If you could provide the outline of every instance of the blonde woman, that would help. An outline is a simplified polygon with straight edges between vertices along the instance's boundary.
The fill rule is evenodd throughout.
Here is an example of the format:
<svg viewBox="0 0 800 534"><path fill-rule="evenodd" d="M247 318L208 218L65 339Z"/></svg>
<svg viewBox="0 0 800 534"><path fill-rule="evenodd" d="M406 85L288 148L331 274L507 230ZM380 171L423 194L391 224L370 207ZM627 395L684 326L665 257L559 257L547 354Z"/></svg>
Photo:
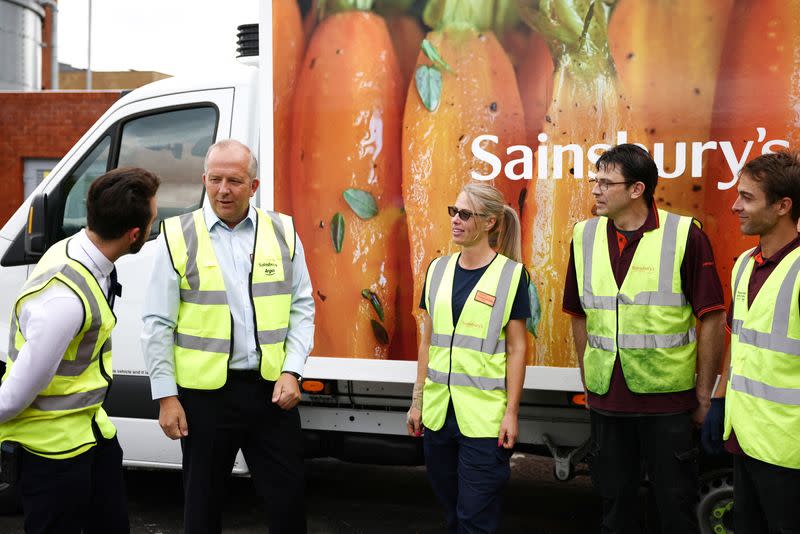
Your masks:
<svg viewBox="0 0 800 534"><path fill-rule="evenodd" d="M503 490L510 476L510 456L518 435L518 412L525 371L526 330L524 321L531 315L528 297L528 274L520 263L520 224L516 212L506 204L501 193L489 184L475 182L465 185L452 207L448 207L453 243L460 247L460 252L435 259L429 266L420 307L425 310L418 360L418 372L407 420L408 434L425 437L423 445L428 475L434 492L444 507L448 530L453 533L470 532L494 532L499 528Z"/></svg>

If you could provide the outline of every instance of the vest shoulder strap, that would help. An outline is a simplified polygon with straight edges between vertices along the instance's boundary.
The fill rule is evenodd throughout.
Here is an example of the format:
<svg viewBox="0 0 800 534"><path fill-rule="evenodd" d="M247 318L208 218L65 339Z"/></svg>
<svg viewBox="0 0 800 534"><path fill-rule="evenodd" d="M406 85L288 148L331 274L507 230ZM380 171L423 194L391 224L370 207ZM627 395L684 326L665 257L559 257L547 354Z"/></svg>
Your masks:
<svg viewBox="0 0 800 534"><path fill-rule="evenodd" d="M175 271L180 278L184 275L188 256L188 250L189 246L185 235L187 231L194 234L194 224L195 214L199 213L202 218L202 208L181 215L168 218L161 223L161 228L172 264Z"/></svg>
<svg viewBox="0 0 800 534"><path fill-rule="evenodd" d="M272 221L275 232L279 239L283 240L288 249L291 261L295 254L297 237L292 217L282 213L274 211L266 211L259 208L255 208L258 216L268 218Z"/></svg>

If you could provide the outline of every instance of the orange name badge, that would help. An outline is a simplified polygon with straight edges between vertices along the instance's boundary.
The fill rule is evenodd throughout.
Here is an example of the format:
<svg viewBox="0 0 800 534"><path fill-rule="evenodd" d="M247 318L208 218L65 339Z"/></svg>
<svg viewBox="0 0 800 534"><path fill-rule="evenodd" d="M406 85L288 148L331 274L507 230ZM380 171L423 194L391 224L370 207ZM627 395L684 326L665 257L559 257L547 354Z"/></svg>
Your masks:
<svg viewBox="0 0 800 534"><path fill-rule="evenodd" d="M496 301L496 297L481 291L476 292L475 300L479 302L487 305L493 307Z"/></svg>

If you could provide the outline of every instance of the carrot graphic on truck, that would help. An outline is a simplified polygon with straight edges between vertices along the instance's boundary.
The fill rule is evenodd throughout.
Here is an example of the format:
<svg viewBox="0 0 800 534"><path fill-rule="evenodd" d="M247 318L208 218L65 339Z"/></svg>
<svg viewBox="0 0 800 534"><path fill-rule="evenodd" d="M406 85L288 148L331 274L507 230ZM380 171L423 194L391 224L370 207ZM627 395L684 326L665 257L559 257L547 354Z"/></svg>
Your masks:
<svg viewBox="0 0 800 534"><path fill-rule="evenodd" d="M800 54L800 3L796 0L740 0L735 3L723 50L723 57L719 72L712 124L711 139L718 141L718 147L709 158L705 173L707 185L706 190L707 231L713 246L725 293L729 296L730 274L734 259L740 253L755 244L755 239L740 236L738 217L731 212L731 207L736 198L736 177L732 170L763 153L776 151L786 147L798 148L800 141L800 128L797 121L797 103L800 99L800 88L797 81L800 72L797 60Z"/></svg>
<svg viewBox="0 0 800 534"><path fill-rule="evenodd" d="M294 101L290 159L292 200L297 230L304 243L308 267L314 284L316 310L314 354L369 358L386 358L395 326L395 295L397 284L397 249L392 240L400 219L400 147L402 80L392 43L384 19L368 10L373 2L361 0L318 2L323 18L311 37L298 78Z"/></svg>
<svg viewBox="0 0 800 534"><path fill-rule="evenodd" d="M529 338L533 365L567 366L576 365L569 317L560 311L563 292L563 277L567 268L573 224L590 216L592 204L591 185L585 177L589 170L584 160L591 146L598 144L615 144L617 131L631 131L630 109L618 79L608 45L608 17L615 3L584 0L555 0L551 1L523 0L520 4L522 19L548 40L555 67L552 97L539 139L538 178L530 181L523 211L523 257L530 270L533 282L540 291L543 321L540 326L538 339ZM560 149L546 152L540 149L545 144L558 145ZM600 154L596 153L587 157L596 160Z"/></svg>
<svg viewBox="0 0 800 534"><path fill-rule="evenodd" d="M408 90L403 121L403 195L407 217L414 282L414 302L419 304L427 267L434 258L451 250L450 224L444 208L455 199L463 184L471 180L471 172L489 175L489 166L473 157L471 143L480 135L490 132L499 138L498 153L505 153L506 146L524 143L525 135L522 106L512 65L494 34L489 30L493 16L493 2L484 0L429 0L423 16L425 23L434 29L427 36L417 62L414 81ZM502 178L494 181L511 205L516 207L522 184ZM418 322L420 310L415 306Z"/></svg>
<svg viewBox="0 0 800 534"><path fill-rule="evenodd" d="M621 2L614 11L609 28L609 39L613 56L627 95L646 136L636 141L644 143L654 156L659 167L660 176L655 198L663 208L687 215L696 215L701 221L706 185L700 172L702 159L691 156L698 148L691 143L708 141L711 125L711 117L724 37L733 0L641 0L632 2Z"/></svg>
<svg viewBox="0 0 800 534"><path fill-rule="evenodd" d="M303 56L305 42L300 11L295 0L272 0L273 40L273 69L274 91L273 95L274 131L274 154L278 155L274 160L274 201L276 210L286 213L291 213L291 193L289 185L289 158L279 156L289 151L291 115L292 109L291 104L297 75Z"/></svg>

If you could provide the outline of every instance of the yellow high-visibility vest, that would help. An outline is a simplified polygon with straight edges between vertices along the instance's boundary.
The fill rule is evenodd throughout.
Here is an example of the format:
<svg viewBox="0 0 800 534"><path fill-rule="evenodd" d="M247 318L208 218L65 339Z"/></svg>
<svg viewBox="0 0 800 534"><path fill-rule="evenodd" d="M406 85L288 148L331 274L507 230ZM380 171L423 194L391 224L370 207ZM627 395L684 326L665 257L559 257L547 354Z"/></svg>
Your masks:
<svg viewBox="0 0 800 534"><path fill-rule="evenodd" d="M104 438L111 439L117 432L102 406L112 379L111 333L116 323L116 318L108 303L106 295L91 272L82 264L67 255L68 238L55 244L44 254L25 283L12 311L7 368L4 379L10 374L19 353L26 341L18 325L18 316L25 301L39 293L55 280L64 284L78 296L83 304L84 320L78 333L69 344L52 380L19 415L0 425L0 441L17 441L32 453L56 459L75 457L97 444L92 425L93 421Z"/></svg>
<svg viewBox="0 0 800 534"><path fill-rule="evenodd" d="M731 364L726 393L724 431L724 439L728 439L733 428L740 446L747 455L768 463L793 469L800 469L800 311L798 307L798 295L800 291L800 247L786 255L769 276L753 300L752 305L748 305L748 284L756 261L751 257L752 250L743 253L738 259L732 272L732 286L733 308L731 342Z"/></svg>
<svg viewBox="0 0 800 534"><path fill-rule="evenodd" d="M696 347L695 318L690 304L683 293L680 272L692 219L658 209L659 218L663 223L659 228L643 233L622 286L617 287L608 252L607 217L597 217L576 224L573 231L573 250L580 299L586 315L587 343L584 355L584 371L587 390L602 395L608 391L615 360L618 353L626 382L631 391L638 393L664 393L691 390L695 383Z"/></svg>
<svg viewBox="0 0 800 534"><path fill-rule="evenodd" d="M202 211L201 210L164 220L163 229L173 266L180 279L180 300L174 346L175 375L177 384L183 388L209 390L217 389L226 384L229 358L232 348L232 321L223 279ZM295 232L291 217L275 212L265 212L256 208L257 218L250 285L250 301L255 314L256 346L260 354L260 375L266 380L276 380L281 373L285 357L285 342L288 329L292 295L292 262L295 244Z"/></svg>
<svg viewBox="0 0 800 534"><path fill-rule="evenodd" d="M423 391L422 421L425 427L435 430L441 430L451 398L461 434L470 437L497 437L507 405L505 327L508 322L522 271L522 265L500 254L495 257L469 295L459 318L457 325L453 326L452 293L455 270L459 254L434 259L428 271L425 296L427 309L433 324L429 354L428 372Z"/></svg>

